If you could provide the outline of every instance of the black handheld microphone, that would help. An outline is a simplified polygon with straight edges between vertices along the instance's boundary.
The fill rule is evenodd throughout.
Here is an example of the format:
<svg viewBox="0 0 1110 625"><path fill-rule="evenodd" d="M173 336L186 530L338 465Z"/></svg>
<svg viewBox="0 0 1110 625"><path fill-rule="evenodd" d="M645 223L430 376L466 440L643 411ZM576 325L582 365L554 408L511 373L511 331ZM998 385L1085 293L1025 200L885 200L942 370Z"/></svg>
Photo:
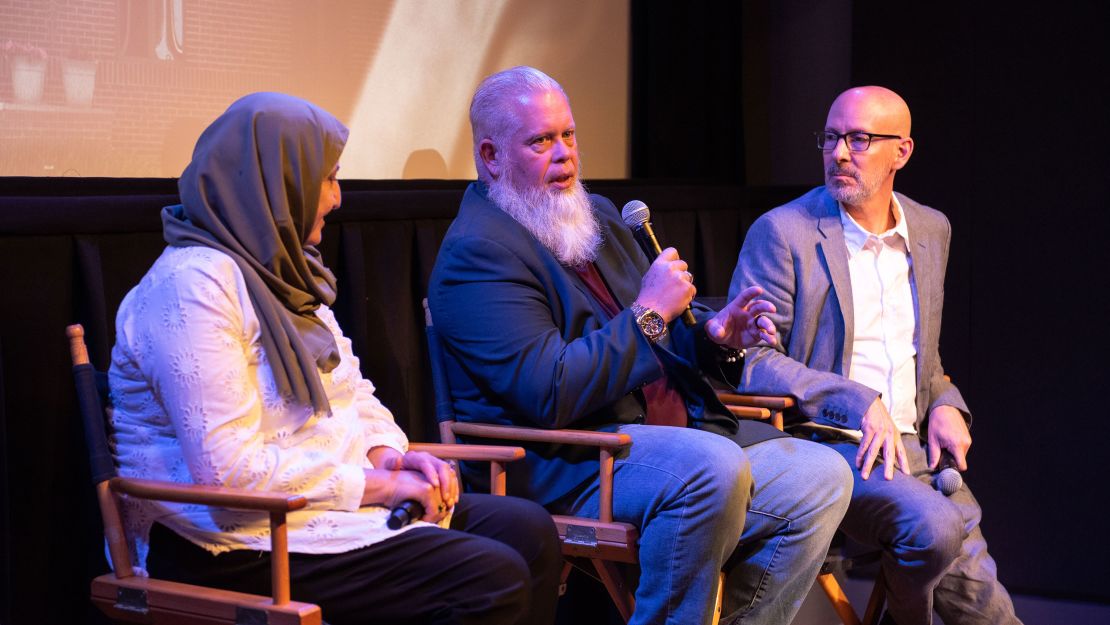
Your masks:
<svg viewBox="0 0 1110 625"><path fill-rule="evenodd" d="M415 500L405 500L391 511L387 521L387 527L392 530L396 530L407 525L413 521L424 517L424 508L421 503Z"/></svg>
<svg viewBox="0 0 1110 625"><path fill-rule="evenodd" d="M941 456L934 474L934 487L946 496L949 496L959 490L963 483L962 476L958 470L956 460L948 450L941 450Z"/></svg>
<svg viewBox="0 0 1110 625"><path fill-rule="evenodd" d="M650 212L646 204L639 200L632 200L624 205L622 209L622 219L631 230L649 260L653 261L663 252L654 234L650 221ZM697 324L689 305L681 316L686 326L691 327Z"/></svg>

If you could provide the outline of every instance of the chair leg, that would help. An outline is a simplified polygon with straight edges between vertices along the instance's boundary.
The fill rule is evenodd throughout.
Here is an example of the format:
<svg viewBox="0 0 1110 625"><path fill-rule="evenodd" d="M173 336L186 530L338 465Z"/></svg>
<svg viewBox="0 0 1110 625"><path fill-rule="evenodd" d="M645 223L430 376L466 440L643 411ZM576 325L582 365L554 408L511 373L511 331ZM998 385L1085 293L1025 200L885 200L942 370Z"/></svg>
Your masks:
<svg viewBox="0 0 1110 625"><path fill-rule="evenodd" d="M597 559L591 559L592 564L618 610L625 623L629 621L633 613L635 605L634 596L617 564L612 561Z"/></svg>
<svg viewBox="0 0 1110 625"><path fill-rule="evenodd" d="M624 622L628 622L633 614L635 605L634 595L626 582L625 578L617 564L611 561L596 559L590 559L602 582L608 592ZM725 573L721 572L718 577L717 589L714 610L711 625L719 625L722 614ZM562 576L563 583L560 589L565 589L566 577L572 565L566 561ZM860 625L858 622L848 625Z"/></svg>
<svg viewBox="0 0 1110 625"><path fill-rule="evenodd" d="M826 595L840 619L846 625L861 625L860 621L849 601L836 579L832 573L823 573L817 576L817 581Z"/></svg>
<svg viewBox="0 0 1110 625"><path fill-rule="evenodd" d="M725 579L725 573L721 572L718 577L718 581L715 605L711 625L718 625L722 616L724 587Z"/></svg>
<svg viewBox="0 0 1110 625"><path fill-rule="evenodd" d="M875 581L873 589L868 602L863 621L863 625L877 625L882 615L882 611L885 601L885 581L881 569L880 569Z"/></svg>
<svg viewBox="0 0 1110 625"><path fill-rule="evenodd" d="M570 573L574 567L574 565L570 560L564 559L562 571L560 577L560 583L558 589L558 596L561 597L565 595L567 590L567 582Z"/></svg>

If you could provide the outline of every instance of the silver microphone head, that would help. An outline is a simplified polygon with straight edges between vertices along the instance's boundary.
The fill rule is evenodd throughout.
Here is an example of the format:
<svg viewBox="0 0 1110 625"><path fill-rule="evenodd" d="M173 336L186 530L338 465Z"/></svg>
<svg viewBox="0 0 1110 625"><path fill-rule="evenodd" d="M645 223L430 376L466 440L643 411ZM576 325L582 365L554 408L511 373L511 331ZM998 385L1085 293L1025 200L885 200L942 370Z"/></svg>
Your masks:
<svg viewBox="0 0 1110 625"><path fill-rule="evenodd" d="M625 204L621 213L623 222L631 228L635 228L647 223L650 219L650 212L646 204L639 200L632 200Z"/></svg>
<svg viewBox="0 0 1110 625"><path fill-rule="evenodd" d="M950 468L946 468L935 475L934 484L936 489L946 496L949 496L959 490L962 485L962 476L956 469Z"/></svg>

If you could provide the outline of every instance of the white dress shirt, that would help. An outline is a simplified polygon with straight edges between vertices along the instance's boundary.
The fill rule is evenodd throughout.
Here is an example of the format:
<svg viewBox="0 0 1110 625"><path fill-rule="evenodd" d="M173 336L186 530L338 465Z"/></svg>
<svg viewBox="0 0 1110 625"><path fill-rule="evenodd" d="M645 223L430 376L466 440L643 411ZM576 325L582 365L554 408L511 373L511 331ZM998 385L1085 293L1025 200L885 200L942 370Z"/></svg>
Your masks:
<svg viewBox="0 0 1110 625"><path fill-rule="evenodd" d="M892 197L892 209L896 223L894 227L878 235L866 231L841 206L841 216L848 257L854 317L854 338L848 378L881 393L881 400L893 419L898 430L903 433L914 433L917 415L915 358L917 351L915 344L916 310L908 232L902 210L896 197Z"/></svg>
<svg viewBox="0 0 1110 625"><path fill-rule="evenodd" d="M260 341L260 327L239 268L229 256L205 247L167 248L140 282L123 300L118 314L110 374L113 405L113 445L122 476L303 494L309 501L307 508L288 514L289 550L301 553L337 553L367 546L397 533L384 527L389 510L375 506L360 507L370 448L385 445L404 453L408 440L360 372L358 362L329 309L321 305L316 314L333 332L342 358L337 368L321 376L332 414L315 414L297 430L266 431L267 415L290 410L311 411L279 393ZM268 513L226 510L193 505L124 499L126 523L138 567L145 567L150 525L156 519L211 553L239 549L270 550Z"/></svg>

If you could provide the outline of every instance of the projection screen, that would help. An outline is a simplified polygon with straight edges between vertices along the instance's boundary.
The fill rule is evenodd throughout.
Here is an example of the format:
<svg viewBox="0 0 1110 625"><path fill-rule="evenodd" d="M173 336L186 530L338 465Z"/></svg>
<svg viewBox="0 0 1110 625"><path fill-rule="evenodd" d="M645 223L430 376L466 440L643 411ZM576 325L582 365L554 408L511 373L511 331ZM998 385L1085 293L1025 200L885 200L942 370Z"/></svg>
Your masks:
<svg viewBox="0 0 1110 625"><path fill-rule="evenodd" d="M629 21L627 0L542 2L527 0L0 0L0 176L177 177L188 161L196 137L236 97L255 91L282 91L308 98L337 115L352 130L340 174L347 179L470 178L474 176L467 111L472 90L484 75L521 63L539 67L561 82L572 100L586 175L597 178L619 178L628 176L628 107Z"/></svg>

